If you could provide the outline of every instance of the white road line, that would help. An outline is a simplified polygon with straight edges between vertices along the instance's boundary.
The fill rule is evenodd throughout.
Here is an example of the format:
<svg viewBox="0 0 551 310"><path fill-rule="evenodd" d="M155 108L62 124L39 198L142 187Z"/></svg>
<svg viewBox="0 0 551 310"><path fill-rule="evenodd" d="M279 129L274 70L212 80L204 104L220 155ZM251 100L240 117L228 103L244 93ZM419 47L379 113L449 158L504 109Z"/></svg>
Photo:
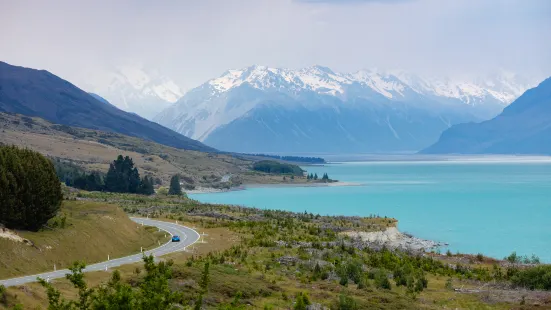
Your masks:
<svg viewBox="0 0 551 310"><path fill-rule="evenodd" d="M196 231L188 227L182 225L155 220L131 217L130 219L138 223L142 222L146 225L150 226L154 226L170 234L170 239L175 235L179 235L184 238L179 242L173 242L170 240L166 243L156 248L143 252L147 255L153 254L155 257L179 251L195 243L199 240L200 236ZM0 280L0 285L9 286L13 286L22 283L35 282L37 277L53 279L58 278L62 278L70 271L66 269L28 276L3 280ZM103 270L107 267L113 267L123 265L125 264L125 259L129 262L133 262L141 260L141 254L135 254L125 257L111 260L109 265L103 262L90 265L85 268L84 272L92 271L96 269ZM189 234L195 235L195 238L188 241Z"/></svg>

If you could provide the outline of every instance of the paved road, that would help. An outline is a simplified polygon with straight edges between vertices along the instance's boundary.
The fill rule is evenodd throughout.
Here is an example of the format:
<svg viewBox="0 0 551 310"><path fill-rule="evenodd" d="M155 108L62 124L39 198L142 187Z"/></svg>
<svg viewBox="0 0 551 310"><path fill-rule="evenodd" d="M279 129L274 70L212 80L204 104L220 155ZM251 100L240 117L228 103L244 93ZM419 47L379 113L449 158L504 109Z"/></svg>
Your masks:
<svg viewBox="0 0 551 310"><path fill-rule="evenodd" d="M145 251L146 256L151 254L156 257L170 253L181 251L199 240L200 236L195 230L178 224L142 218L130 218L136 223L150 226L154 226L165 231L171 235L177 235L181 237L181 242L173 242L169 241L161 246L151 250ZM0 280L0 285L9 286L13 286L36 281L37 277L48 279L64 278L65 274L69 273L69 269L64 269L55 271L4 280ZM128 256L90 265L83 270L86 272L105 270L110 268L142 261L142 253Z"/></svg>

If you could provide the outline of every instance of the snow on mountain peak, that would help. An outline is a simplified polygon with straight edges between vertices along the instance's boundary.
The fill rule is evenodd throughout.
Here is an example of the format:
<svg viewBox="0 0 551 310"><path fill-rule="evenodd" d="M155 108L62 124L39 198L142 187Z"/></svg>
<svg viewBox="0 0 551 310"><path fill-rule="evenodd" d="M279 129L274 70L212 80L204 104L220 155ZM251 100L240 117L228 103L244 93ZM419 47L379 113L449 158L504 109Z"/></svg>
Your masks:
<svg viewBox="0 0 551 310"><path fill-rule="evenodd" d="M146 118L152 118L162 109L175 102L183 96L183 91L174 81L169 78L154 71L149 70L140 65L132 64L126 65L108 68L94 69L97 71L87 73L85 78L86 82L84 86L88 90L101 96L114 105L123 110L137 113Z"/></svg>
<svg viewBox="0 0 551 310"><path fill-rule="evenodd" d="M292 91L308 90L335 95L344 93L341 84L350 82L344 76L335 73L327 67L317 66L295 70L275 68L254 65L240 70L230 70L226 72L221 76L208 82L213 88L220 92L224 92L230 89L241 85L247 83L256 88L264 90L276 89L286 89Z"/></svg>
<svg viewBox="0 0 551 310"><path fill-rule="evenodd" d="M329 107L337 112L350 106L364 108L374 104L374 109L384 109L396 102L401 104L389 107L393 111L401 111L407 116L408 110L402 111L404 104L414 105L417 110L428 110L429 114L438 113L450 108L449 115L462 116L453 110L457 108L467 115L471 115L477 120L495 116L505 105L511 102L531 85L522 82L515 76L501 75L480 81L467 79L427 78L401 71L385 71L374 69L361 70L351 73L340 73L319 65L298 69L289 69L255 65L244 68L229 70L191 91L175 104L155 117L155 121L185 135L203 141L216 131L220 130L238 120L246 119L264 124L266 120L262 118L255 119L252 115L260 109L291 109L285 112L321 109ZM450 119L446 117L437 120L447 126L451 124ZM381 120L393 129L389 119ZM337 100L327 100L326 96L336 97ZM270 126L266 125L266 130L273 132ZM297 129L296 134L301 136L302 132ZM354 105L347 104L354 101ZM440 107L435 105L441 103Z"/></svg>

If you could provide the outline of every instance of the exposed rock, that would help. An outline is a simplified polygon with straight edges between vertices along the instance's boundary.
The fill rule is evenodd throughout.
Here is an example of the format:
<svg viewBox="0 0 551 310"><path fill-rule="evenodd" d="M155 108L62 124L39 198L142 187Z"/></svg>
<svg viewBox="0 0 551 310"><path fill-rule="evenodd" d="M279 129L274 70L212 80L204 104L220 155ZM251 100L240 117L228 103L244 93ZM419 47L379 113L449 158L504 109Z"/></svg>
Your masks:
<svg viewBox="0 0 551 310"><path fill-rule="evenodd" d="M28 244L31 243L30 241L21 237L14 232L3 227L1 227L0 230L0 238L3 238L8 239L12 241L19 242L23 242Z"/></svg>
<svg viewBox="0 0 551 310"><path fill-rule="evenodd" d="M277 260L280 264L287 265L295 265L298 261L299 263L300 259L296 257L290 256L284 256L277 259Z"/></svg>
<svg viewBox="0 0 551 310"><path fill-rule="evenodd" d="M314 303L309 305L305 308L308 310L330 310L330 309L322 305L317 303Z"/></svg>
<svg viewBox="0 0 551 310"><path fill-rule="evenodd" d="M447 245L448 244L417 238L406 234L400 233L396 227L390 227L384 231L368 232L360 232L352 231L344 232L344 234L352 238L360 239L361 241L366 243L371 247L378 249L383 247L405 251L424 251L441 246Z"/></svg>

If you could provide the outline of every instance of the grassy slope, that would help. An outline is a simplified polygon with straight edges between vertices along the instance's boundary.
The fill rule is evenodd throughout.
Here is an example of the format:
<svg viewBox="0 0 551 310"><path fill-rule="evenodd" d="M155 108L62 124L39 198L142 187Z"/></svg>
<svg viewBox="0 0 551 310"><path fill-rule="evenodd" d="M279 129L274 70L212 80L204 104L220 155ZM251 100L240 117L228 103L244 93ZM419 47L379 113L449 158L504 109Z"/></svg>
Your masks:
<svg viewBox="0 0 551 310"><path fill-rule="evenodd" d="M160 178L168 183L171 176L176 173L192 178L199 186L206 176L211 183L225 174L237 174L243 171L247 171L251 161L239 159L230 156L177 149L159 144L150 141L124 135L88 129L72 127L64 127L56 125L39 118L32 118L0 113L0 142L7 144L13 144L33 149L46 155L71 160L89 169L101 170L106 172L109 165L119 153L132 157L140 170L146 173Z"/></svg>
<svg viewBox="0 0 551 310"><path fill-rule="evenodd" d="M164 235L158 234L148 231L146 227L138 226L128 218L126 214L116 206L89 202L65 201L60 211L67 216L67 227L37 232L19 232L19 235L34 242L34 247L5 239L0 239L0 278L5 278L53 270L54 263L58 269L65 268L75 260L83 260L89 263L97 262L106 260L108 254L113 258L119 257L139 252L141 247L150 248L158 245L158 240L163 241Z"/></svg>
<svg viewBox="0 0 551 310"><path fill-rule="evenodd" d="M250 167L255 159L250 156L246 158L222 154L206 153L194 151L187 151L166 146L149 141L119 134L74 127L62 127L39 118L32 118L4 113L0 113L0 143L16 145L32 149L48 156L64 159L68 159L88 170L97 170L106 172L111 162L121 153L132 157L140 172L160 178L167 186L171 176L177 173L187 178L181 180L193 180L193 184L198 187L211 187L219 185L222 176L231 174L233 185L258 183L262 184L285 183L306 183L306 178L299 178L283 181L282 177L251 171Z"/></svg>

